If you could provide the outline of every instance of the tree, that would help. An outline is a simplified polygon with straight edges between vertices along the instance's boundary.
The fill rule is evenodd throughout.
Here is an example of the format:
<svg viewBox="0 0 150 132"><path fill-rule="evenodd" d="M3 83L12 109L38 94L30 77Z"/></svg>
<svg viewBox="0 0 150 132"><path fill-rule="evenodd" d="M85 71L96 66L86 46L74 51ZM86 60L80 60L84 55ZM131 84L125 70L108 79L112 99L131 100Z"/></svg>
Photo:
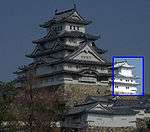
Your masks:
<svg viewBox="0 0 150 132"><path fill-rule="evenodd" d="M36 70L32 69L26 73L26 80L24 86L18 95L16 96L14 102L13 100L12 110L13 112L16 116L19 124L17 125L17 129L23 129L31 132L36 131L41 131L43 132L51 129L51 128L56 126L56 122L61 120L62 116L62 114L66 108L65 103L65 102L63 99L63 91L58 90L50 87L46 88L38 88L37 86L39 82L39 78L37 78L34 72Z"/></svg>
<svg viewBox="0 0 150 132"><path fill-rule="evenodd" d="M12 113L11 114L10 107L11 105L13 100L17 94L18 90L14 87L14 83L12 82L0 82L0 128L3 129L7 126L7 129L10 128L10 124L9 123L14 120L15 120L15 118ZM3 125L6 124L8 125Z"/></svg>

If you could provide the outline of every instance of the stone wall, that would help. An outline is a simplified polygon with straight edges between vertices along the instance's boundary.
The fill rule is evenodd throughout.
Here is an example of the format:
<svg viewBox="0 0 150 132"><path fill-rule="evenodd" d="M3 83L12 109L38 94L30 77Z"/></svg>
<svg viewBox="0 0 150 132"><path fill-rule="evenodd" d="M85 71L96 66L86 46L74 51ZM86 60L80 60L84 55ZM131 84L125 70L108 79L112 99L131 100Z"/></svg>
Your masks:
<svg viewBox="0 0 150 132"><path fill-rule="evenodd" d="M137 129L132 127L120 128L122 127L117 128L105 127L96 127L94 128L89 128L75 129L64 129L61 131L66 132L137 132Z"/></svg>
<svg viewBox="0 0 150 132"><path fill-rule="evenodd" d="M121 128L110 128L100 127L102 128L98 127L100 128L90 128L86 130L82 130L79 132L136 132L136 128L131 127Z"/></svg>
<svg viewBox="0 0 150 132"><path fill-rule="evenodd" d="M68 97L70 98L70 103L73 104L79 104L83 102L84 102L85 99L89 96L102 96L106 95L111 94L110 89L110 87L108 86L103 86L93 85L77 84L66 84L65 83L64 88L65 93L69 95Z"/></svg>
<svg viewBox="0 0 150 132"><path fill-rule="evenodd" d="M63 94L63 97L62 98L66 100L67 105L72 106L78 104L83 103L85 99L89 96L98 96L111 95L111 87L108 85L94 85L78 84L63 84L59 85L51 86L50 85L49 90L55 92L60 92L61 97ZM137 98L134 96L122 96L118 98L121 100L134 100Z"/></svg>

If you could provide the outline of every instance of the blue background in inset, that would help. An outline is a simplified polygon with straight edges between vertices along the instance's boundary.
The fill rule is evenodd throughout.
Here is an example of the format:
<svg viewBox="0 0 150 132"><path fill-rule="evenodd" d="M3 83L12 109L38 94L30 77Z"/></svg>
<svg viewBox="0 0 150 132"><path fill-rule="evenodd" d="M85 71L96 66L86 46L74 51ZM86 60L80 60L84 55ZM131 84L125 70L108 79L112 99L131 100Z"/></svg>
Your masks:
<svg viewBox="0 0 150 132"><path fill-rule="evenodd" d="M131 65L135 66L135 68L133 70L133 75L137 76L138 77L140 78L135 81L141 84L137 86L138 90L137 96L138 95L142 95L144 90L144 63L143 65L144 61L144 57L142 56L114 56L113 59L114 62L119 61L123 61L127 60L127 62Z"/></svg>

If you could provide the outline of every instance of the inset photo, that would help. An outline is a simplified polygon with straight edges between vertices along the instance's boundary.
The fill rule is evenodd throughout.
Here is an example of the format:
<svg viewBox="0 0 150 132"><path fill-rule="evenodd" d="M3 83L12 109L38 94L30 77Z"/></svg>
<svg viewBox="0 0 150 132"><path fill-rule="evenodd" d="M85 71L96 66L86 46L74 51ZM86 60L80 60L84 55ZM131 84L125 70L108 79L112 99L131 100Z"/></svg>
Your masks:
<svg viewBox="0 0 150 132"><path fill-rule="evenodd" d="M134 96L132 95L139 96L144 96L144 57L142 56L113 56L112 59L112 95L115 96Z"/></svg>

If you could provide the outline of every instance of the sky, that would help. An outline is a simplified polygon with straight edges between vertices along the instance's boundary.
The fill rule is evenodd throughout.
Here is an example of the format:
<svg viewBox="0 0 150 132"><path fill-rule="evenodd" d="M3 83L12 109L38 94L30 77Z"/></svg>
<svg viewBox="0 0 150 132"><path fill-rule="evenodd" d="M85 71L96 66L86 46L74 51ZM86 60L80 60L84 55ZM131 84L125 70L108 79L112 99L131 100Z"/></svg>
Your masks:
<svg viewBox="0 0 150 132"><path fill-rule="evenodd" d="M150 30L150 0L75 0L77 6L77 10L81 13L80 14L88 19L93 21L93 23L87 27L87 31L92 34L97 35L101 35L101 39L97 41L97 45L102 48L108 50L107 56L111 59L112 56L123 55L141 55L145 57L145 86L146 92L150 92L149 82L150 74L150 55L149 51L150 47L150 36L149 38ZM39 27L38 25L45 21L50 19L54 13L55 9L61 10L65 9L69 9L73 7L73 0L11 0L1 0L0 3L0 67L0 80L5 81L9 81L14 79L13 71L16 71L17 67L31 62L32 61L24 56L31 52L35 45L31 41L41 37L45 34L45 30Z"/></svg>

